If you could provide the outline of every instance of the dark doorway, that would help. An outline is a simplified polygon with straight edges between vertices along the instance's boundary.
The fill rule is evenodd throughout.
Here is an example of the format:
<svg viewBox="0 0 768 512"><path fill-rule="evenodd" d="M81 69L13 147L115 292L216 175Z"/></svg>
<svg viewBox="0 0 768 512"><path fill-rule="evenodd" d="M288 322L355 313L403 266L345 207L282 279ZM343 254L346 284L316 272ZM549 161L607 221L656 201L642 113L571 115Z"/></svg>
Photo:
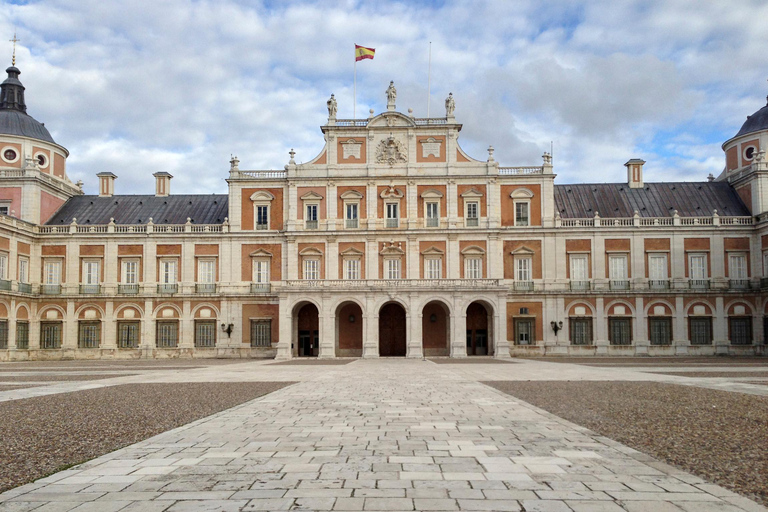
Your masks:
<svg viewBox="0 0 768 512"><path fill-rule="evenodd" d="M363 318L361 309L358 304L352 302L348 302L338 307L336 316L337 336L336 357L362 357L363 326Z"/></svg>
<svg viewBox="0 0 768 512"><path fill-rule="evenodd" d="M319 349L319 324L318 311L315 305L311 304L306 304L299 310L298 317L298 338L297 357L317 357Z"/></svg>
<svg viewBox="0 0 768 512"><path fill-rule="evenodd" d="M466 332L467 356L480 355L489 355L491 352L488 331L488 313L485 307L481 304L477 302L472 302L467 309L466 324Z"/></svg>
<svg viewBox="0 0 768 512"><path fill-rule="evenodd" d="M448 356L450 352L449 349L449 315L447 309L442 302L434 301L426 304L422 311L422 339L424 355L428 357L433 356Z"/></svg>
<svg viewBox="0 0 768 512"><path fill-rule="evenodd" d="M406 315L404 309L399 304L393 303L389 303L382 307L379 314L379 355L383 357L404 357L406 354Z"/></svg>

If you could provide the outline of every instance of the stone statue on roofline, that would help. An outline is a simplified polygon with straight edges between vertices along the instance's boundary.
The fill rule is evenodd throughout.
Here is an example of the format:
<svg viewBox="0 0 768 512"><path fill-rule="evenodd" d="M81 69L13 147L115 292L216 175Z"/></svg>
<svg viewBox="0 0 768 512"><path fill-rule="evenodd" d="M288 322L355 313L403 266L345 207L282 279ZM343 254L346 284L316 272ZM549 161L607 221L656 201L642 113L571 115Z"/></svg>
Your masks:
<svg viewBox="0 0 768 512"><path fill-rule="evenodd" d="M394 110L397 93L395 86L393 81L391 81L386 91L387 97L387 106L388 110Z"/></svg>
<svg viewBox="0 0 768 512"><path fill-rule="evenodd" d="M327 102L327 106L328 110L329 118L335 118L337 113L337 102L335 98L334 94L331 94L330 98Z"/></svg>
<svg viewBox="0 0 768 512"><path fill-rule="evenodd" d="M445 101L446 117L454 117L455 105L455 101L452 95L452 93L449 93L449 94Z"/></svg>

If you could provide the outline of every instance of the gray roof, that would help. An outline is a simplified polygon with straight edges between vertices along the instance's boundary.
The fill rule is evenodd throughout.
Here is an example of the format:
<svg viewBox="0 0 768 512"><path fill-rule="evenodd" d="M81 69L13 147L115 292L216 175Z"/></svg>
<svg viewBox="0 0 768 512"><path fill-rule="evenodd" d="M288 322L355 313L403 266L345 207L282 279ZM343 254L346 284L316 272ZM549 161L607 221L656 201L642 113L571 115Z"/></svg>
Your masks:
<svg viewBox="0 0 768 512"><path fill-rule="evenodd" d="M27 114L16 110L4 109L0 109L0 134L12 135L32 138L56 144L46 127L45 126Z"/></svg>
<svg viewBox="0 0 768 512"><path fill-rule="evenodd" d="M750 212L732 187L727 182L674 182L670 183L647 183L641 188L631 188L624 183L555 185L555 205L562 218L592 218L597 210L602 218L632 217L636 209L641 217L670 217L676 209L681 217L711 216L715 208L720 216L751 216Z"/></svg>
<svg viewBox="0 0 768 512"><path fill-rule="evenodd" d="M193 224L221 224L228 215L228 194L212 194L210 195L175 195L164 197L159 197L152 195L117 195L110 197L101 197L93 195L76 196L69 199L46 224L51 225L70 224L75 217L79 225L89 224L93 225L109 223L112 217L116 224L146 224L151 216L154 224L184 224L189 216Z"/></svg>
<svg viewBox="0 0 768 512"><path fill-rule="evenodd" d="M739 131L735 136L736 137L750 133L768 129L768 103L766 105L747 118L747 119Z"/></svg>

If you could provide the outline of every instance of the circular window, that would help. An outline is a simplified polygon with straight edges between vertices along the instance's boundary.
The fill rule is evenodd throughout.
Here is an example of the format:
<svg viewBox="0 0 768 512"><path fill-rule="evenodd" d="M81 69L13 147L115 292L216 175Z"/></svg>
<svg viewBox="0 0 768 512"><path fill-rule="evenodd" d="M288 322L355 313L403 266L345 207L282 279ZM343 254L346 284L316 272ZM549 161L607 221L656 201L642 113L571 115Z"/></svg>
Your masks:
<svg viewBox="0 0 768 512"><path fill-rule="evenodd" d="M12 163L18 160L18 155L17 151L13 148L4 148L2 151L2 156L5 161L9 163Z"/></svg>
<svg viewBox="0 0 768 512"><path fill-rule="evenodd" d="M43 168L47 166L47 160L46 156L42 153L35 153L35 158L39 166L39 167Z"/></svg>
<svg viewBox="0 0 768 512"><path fill-rule="evenodd" d="M743 155L745 160L752 160L757 152L757 148L753 146L748 146L748 147L744 149L744 151Z"/></svg>

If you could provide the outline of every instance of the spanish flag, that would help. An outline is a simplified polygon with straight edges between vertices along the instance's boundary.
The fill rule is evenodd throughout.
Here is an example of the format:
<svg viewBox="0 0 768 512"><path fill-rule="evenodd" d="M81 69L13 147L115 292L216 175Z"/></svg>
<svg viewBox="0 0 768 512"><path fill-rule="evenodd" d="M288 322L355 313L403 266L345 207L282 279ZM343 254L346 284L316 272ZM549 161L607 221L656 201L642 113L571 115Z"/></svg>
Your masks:
<svg viewBox="0 0 768 512"><path fill-rule="evenodd" d="M355 61L359 61L365 59L374 59L375 48L369 48L357 45L355 45Z"/></svg>

